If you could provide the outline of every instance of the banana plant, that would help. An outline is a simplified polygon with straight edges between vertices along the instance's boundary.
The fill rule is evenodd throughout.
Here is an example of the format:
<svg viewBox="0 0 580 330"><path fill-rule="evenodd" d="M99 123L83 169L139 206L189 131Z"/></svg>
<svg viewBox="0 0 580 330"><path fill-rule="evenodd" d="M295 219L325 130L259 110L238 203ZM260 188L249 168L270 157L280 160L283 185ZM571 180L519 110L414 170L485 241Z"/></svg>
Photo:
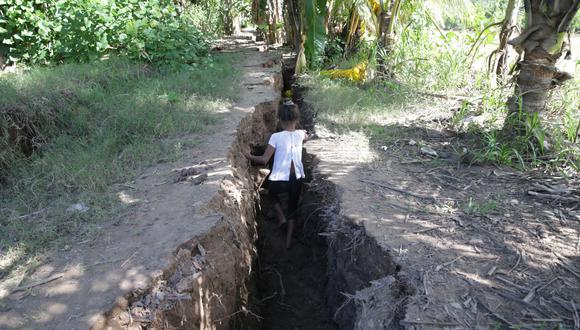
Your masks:
<svg viewBox="0 0 580 330"><path fill-rule="evenodd" d="M395 33L396 27L402 17L410 17L411 12L402 12L403 10L412 11L417 10L420 6L424 6L430 14L431 20L437 29L441 31L438 22L444 17L450 16L463 17L470 17L474 7L470 0L302 0L302 18L301 33L305 39L298 53L302 52L309 67L313 67L320 63L327 40L328 24L332 21L328 18L336 11L345 10L349 11L348 18L345 45L345 56L360 42L377 43L385 49L391 49L396 42ZM299 0L287 0L294 4ZM410 5L401 6L405 3L410 3Z"/></svg>
<svg viewBox="0 0 580 330"><path fill-rule="evenodd" d="M347 36L347 51L355 42L354 37L357 30L363 28L363 39L370 41L378 41L380 46L388 51L396 43L395 32L397 24L403 22L417 10L422 7L435 28L443 35L442 29L440 27L441 23L445 17L459 17L469 24L469 19L474 11L474 6L471 0L352 0L353 10Z"/></svg>
<svg viewBox="0 0 580 330"><path fill-rule="evenodd" d="M326 46L327 38L327 27L325 26L327 11L327 0L304 0L304 15L303 34L305 35L304 50L304 54L309 67L314 67L320 64Z"/></svg>

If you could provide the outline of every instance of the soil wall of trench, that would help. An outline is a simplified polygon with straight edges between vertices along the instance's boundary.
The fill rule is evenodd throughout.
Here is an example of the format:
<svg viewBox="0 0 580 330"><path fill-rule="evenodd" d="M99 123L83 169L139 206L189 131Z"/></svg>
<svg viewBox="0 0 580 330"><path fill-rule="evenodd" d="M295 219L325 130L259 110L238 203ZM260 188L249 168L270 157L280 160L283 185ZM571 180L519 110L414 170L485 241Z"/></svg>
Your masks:
<svg viewBox="0 0 580 330"><path fill-rule="evenodd" d="M262 206L267 207L259 191L269 171L251 165L241 154L242 146L264 147L271 133L276 132L277 112L281 98L255 105L255 110L241 121L227 156L231 166L231 174L222 180L219 194L213 198L206 212L222 214L219 222L207 233L183 243L174 253L174 260L169 268L158 274L148 292L135 292L108 313L106 325L94 328L156 329L295 329L289 319L298 317L298 312L290 310L287 318L268 310L280 298L264 289L269 285L262 283L261 269L268 269L268 257L259 255L260 235L271 235L258 228L267 226ZM398 329L400 320L404 318L406 298L413 293L407 284L406 276L388 252L383 250L374 240L366 235L364 228L353 224L340 214L340 188L318 173L316 155L305 154L304 159L307 175L297 227L304 228L297 233L307 240L317 240L313 253L322 256L324 278L316 284L313 294L322 302L318 312L329 319L321 321L327 329ZM302 126L313 132L315 116L310 105L300 98L304 90L294 84L292 59L284 62L284 89L292 89L294 101L299 104L302 114ZM282 92L282 82L274 86ZM277 272L282 287L283 275ZM143 313L135 315L140 308Z"/></svg>
<svg viewBox="0 0 580 330"><path fill-rule="evenodd" d="M264 144L275 129L277 109L280 102L280 96L256 105L253 111L241 120L235 134L235 138L227 154L231 172L221 181L219 192L202 211L211 214L219 214L222 218L206 233L181 244L174 252L174 259L169 267L153 277L151 287L145 292L134 292L120 301L106 316L104 324L95 325L92 329L224 329L239 328L248 323L243 314L250 292L250 276L256 256L257 225L255 219L258 196L256 184L260 173L250 165L241 152L242 146ZM275 89L281 92L281 72L271 80Z"/></svg>

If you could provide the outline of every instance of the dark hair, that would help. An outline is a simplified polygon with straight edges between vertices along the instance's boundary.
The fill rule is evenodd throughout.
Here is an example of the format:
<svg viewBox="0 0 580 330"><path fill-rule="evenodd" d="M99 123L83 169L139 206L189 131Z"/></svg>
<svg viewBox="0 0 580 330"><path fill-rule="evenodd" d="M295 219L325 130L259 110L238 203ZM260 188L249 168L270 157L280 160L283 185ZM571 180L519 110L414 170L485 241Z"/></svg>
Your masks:
<svg viewBox="0 0 580 330"><path fill-rule="evenodd" d="M300 115L298 107L296 104L289 102L285 102L279 110L278 113L279 120L282 122L287 122L287 123L299 120L300 119Z"/></svg>

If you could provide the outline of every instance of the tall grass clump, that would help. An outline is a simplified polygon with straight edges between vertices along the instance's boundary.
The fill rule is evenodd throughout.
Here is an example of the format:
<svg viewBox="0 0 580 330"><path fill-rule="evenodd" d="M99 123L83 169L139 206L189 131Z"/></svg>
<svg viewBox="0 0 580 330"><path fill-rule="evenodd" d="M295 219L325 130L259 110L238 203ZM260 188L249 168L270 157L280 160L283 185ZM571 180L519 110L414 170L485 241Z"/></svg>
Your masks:
<svg viewBox="0 0 580 330"><path fill-rule="evenodd" d="M563 174L573 176L577 175L580 169L580 149L577 144L580 131L580 89L578 89L578 79L566 84L558 94L553 96L548 110L541 114L534 113L530 114L523 112L519 101L514 105L517 111L510 112L507 106L501 107L498 103L496 108L490 107L486 110L486 103L495 104L495 99L490 100L484 99L479 108L496 115L502 120L494 120L488 125L481 127L472 127L471 132L480 139L476 139L475 152L475 160L479 162L487 162L515 167L522 170L541 167L550 172L559 172ZM511 127L517 129L517 134L513 133Z"/></svg>
<svg viewBox="0 0 580 330"><path fill-rule="evenodd" d="M21 74L0 74L0 208L0 252L17 246L29 251L43 246L67 234L83 234L119 205L111 193L111 185L131 180L142 167L156 161L177 159L185 146L193 146L196 142L195 136L220 120L216 110L223 108L237 93L231 65L233 58L220 56L211 65L194 70L168 71L150 65L117 58L85 64L67 64L51 68L36 68ZM88 212L66 212L73 203L82 203L88 207Z"/></svg>
<svg viewBox="0 0 580 330"><path fill-rule="evenodd" d="M408 86L424 91L439 92L452 91L471 87L474 76L473 71L482 70L483 63L482 49L494 40L493 34L485 31L485 27L493 18L485 17L484 10L478 6L474 10L473 17L456 16L453 24L449 24L449 14L446 21L439 17L432 6L420 5L410 2L403 4L404 14L401 18L396 41L391 49L379 49L378 56L392 78ZM456 27L450 30L442 29L446 24Z"/></svg>

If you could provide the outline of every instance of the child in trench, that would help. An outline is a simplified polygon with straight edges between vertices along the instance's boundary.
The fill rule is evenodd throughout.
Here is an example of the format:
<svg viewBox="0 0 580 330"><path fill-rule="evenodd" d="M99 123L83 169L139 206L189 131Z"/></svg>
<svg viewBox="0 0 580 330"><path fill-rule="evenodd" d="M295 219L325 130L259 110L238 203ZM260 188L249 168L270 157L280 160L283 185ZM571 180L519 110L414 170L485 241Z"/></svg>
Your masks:
<svg viewBox="0 0 580 330"><path fill-rule="evenodd" d="M302 150L303 142L308 139L307 131L296 129L299 122L299 111L297 105L290 101L286 101L278 112L279 121L283 131L272 134L267 147L263 155L253 155L247 150L243 152L247 159L260 164L267 164L272 156L274 156L273 168L269 176L268 190L275 200L274 206L278 219L279 227L287 223L286 244L286 249L290 248L295 221L297 216L298 204L302 186L302 182L305 177L304 168L302 161ZM280 201L279 195L283 193L288 193L288 215L286 219Z"/></svg>

